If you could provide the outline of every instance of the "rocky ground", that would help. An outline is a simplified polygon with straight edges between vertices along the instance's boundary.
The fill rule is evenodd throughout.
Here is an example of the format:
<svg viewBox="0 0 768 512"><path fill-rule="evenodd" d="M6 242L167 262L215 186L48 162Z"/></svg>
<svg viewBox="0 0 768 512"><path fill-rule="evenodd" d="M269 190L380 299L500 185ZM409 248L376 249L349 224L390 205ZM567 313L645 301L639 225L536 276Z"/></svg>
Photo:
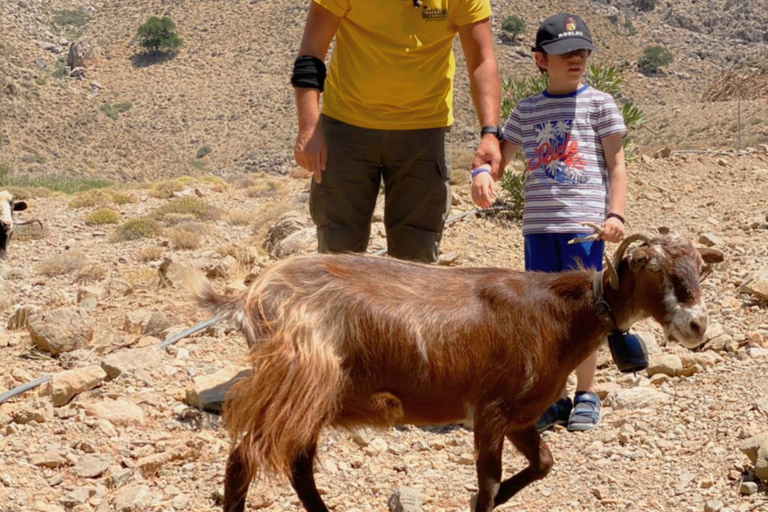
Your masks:
<svg viewBox="0 0 768 512"><path fill-rule="evenodd" d="M187 180L188 204L206 207L170 210L180 199L158 198L159 187L123 189L136 203L101 197L120 216L121 224L92 225L97 206L79 196L44 197L43 191L32 191L24 218L39 217L46 228L20 228L4 267L0 325L0 393L49 374L54 380L0 405L0 511L41 511L219 510L228 441L218 417L190 405L200 403L207 382L236 371L246 353L242 337L224 325L215 325L162 349L157 345L169 336L208 318L186 298L171 262L187 261L207 269L219 291L239 289L248 275L276 261L261 245L278 212L293 210L292 241L272 246L273 255L313 250L312 229L307 230L306 178L271 178L239 175L224 181L216 179ZM627 511L740 512L768 510L768 488L754 477L755 465L738 447L747 440L768 430L768 326L766 281L768 277L768 210L765 205L768 153L763 147L745 156L674 153L667 157L642 156L630 166L629 230L651 234L665 228L724 251L727 258L703 284L711 321L706 348L694 353L664 344L659 327L649 320L638 324L664 368L659 374L621 375L603 351L597 381L605 405L599 429L575 435L559 428L544 435L557 461L551 475L521 492L502 508L517 511ZM324 498L335 511L386 510L391 493L405 486L430 511L466 510L476 485L471 432L460 427L424 429L407 427L378 431L327 431L320 450L317 477ZM443 246L444 260L455 265L523 267L519 223L470 215L448 226ZM302 510L289 485L264 483L254 487L249 498L250 510ZM111 243L128 220L153 216L165 230L155 236ZM454 188L454 214L473 210L464 180ZM520 469L525 461L508 446L504 454L505 477ZM383 227L376 222L371 250L382 248Z"/></svg>

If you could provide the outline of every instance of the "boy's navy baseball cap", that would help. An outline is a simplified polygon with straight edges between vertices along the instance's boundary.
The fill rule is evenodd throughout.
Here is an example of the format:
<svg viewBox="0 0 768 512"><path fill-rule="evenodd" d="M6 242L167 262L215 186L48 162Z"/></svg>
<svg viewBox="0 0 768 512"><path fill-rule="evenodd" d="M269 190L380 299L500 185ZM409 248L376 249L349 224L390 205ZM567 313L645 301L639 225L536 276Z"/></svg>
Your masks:
<svg viewBox="0 0 768 512"><path fill-rule="evenodd" d="M584 22L577 14L561 13L552 16L543 21L537 30L536 39L536 44L532 51L540 51L554 55L561 55L579 49L599 50L592 43L591 33Z"/></svg>

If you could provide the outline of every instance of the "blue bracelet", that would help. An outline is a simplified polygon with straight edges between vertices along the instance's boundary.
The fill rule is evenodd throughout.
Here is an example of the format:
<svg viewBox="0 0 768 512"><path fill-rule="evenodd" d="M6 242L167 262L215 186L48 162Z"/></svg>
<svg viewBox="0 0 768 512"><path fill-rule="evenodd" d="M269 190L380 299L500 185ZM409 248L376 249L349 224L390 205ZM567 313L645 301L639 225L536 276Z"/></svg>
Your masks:
<svg viewBox="0 0 768 512"><path fill-rule="evenodd" d="M474 169L471 173L471 177L470 175L471 180L475 180L473 179L478 175L482 173L489 173L490 175L490 170L484 167Z"/></svg>

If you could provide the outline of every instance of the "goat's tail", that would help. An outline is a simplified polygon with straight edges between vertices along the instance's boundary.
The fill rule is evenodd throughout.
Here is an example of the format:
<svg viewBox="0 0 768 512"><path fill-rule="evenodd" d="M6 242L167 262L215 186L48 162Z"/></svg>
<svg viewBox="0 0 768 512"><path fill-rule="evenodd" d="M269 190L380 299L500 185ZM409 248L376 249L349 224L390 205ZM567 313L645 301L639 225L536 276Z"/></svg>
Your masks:
<svg viewBox="0 0 768 512"><path fill-rule="evenodd" d="M237 381L229 391L224 410L225 422L233 442L232 449L239 450L246 474L245 482L250 482L259 476L262 471L280 477L290 478L293 461L304 452L313 448L323 427L332 423L338 412L343 391L344 380L340 360L331 343L324 340L307 324L275 333L252 348L251 357L254 372L250 377Z"/></svg>
<svg viewBox="0 0 768 512"><path fill-rule="evenodd" d="M231 296L221 295L214 290L210 282L200 270L191 266L185 266L183 270L184 282L189 291L200 305L218 314L222 318L231 320L244 335L249 347L254 344L257 330L252 318L247 313L246 306L248 295L247 291Z"/></svg>

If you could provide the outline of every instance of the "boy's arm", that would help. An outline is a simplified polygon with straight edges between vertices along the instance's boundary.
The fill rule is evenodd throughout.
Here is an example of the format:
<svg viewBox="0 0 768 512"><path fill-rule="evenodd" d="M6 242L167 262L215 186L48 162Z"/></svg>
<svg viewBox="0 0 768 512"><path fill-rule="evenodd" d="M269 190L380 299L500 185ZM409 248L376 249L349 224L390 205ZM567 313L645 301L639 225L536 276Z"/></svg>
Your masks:
<svg viewBox="0 0 768 512"><path fill-rule="evenodd" d="M476 174L472 180L471 185L471 196L474 203L481 208L489 208L497 197L495 181L500 179L506 166L514 157L519 146L505 139L501 144L501 160L498 173L494 174L489 164L483 164L477 169L484 168L489 172L481 172Z"/></svg>
<svg viewBox="0 0 768 512"><path fill-rule="evenodd" d="M601 238L607 241L616 242L620 241L625 235L625 228L623 220L625 216L627 184L626 167L622 143L623 133L617 132L604 137L601 142L605 159L608 170L609 194L609 204L608 213L618 215L622 219L612 216L606 218L602 226L604 232Z"/></svg>

